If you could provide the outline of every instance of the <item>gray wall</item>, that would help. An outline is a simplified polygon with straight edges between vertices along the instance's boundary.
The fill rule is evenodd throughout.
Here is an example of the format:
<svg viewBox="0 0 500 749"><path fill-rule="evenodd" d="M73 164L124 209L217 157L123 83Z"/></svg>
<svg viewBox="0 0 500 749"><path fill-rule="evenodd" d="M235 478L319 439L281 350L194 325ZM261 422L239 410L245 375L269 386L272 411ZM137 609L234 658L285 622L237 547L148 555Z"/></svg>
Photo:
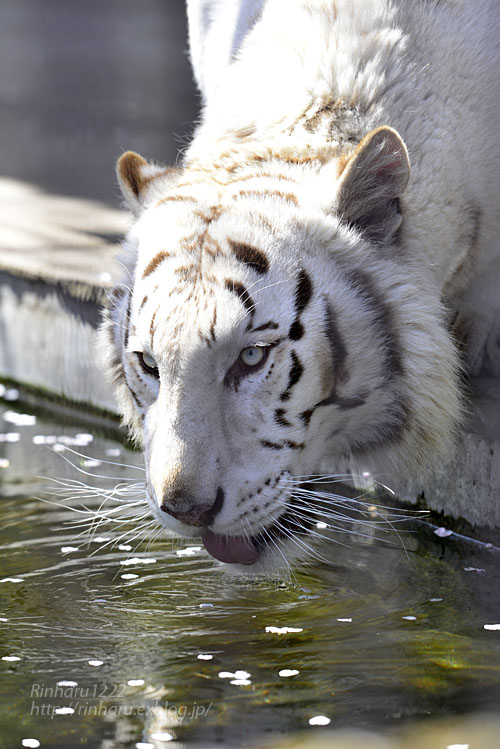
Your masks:
<svg viewBox="0 0 500 749"><path fill-rule="evenodd" d="M103 200L116 205L119 199L113 170L117 156L126 149L136 150L151 159L172 163L191 130L198 100L188 61L184 0L0 0L0 175L27 180L52 192Z"/></svg>

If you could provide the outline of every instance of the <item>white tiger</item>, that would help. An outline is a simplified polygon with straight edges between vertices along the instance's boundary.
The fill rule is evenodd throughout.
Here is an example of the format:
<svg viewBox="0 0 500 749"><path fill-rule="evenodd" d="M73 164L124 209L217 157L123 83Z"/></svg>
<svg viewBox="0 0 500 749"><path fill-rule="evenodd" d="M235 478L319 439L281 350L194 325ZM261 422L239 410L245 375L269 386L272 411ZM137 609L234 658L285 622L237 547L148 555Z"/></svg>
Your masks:
<svg viewBox="0 0 500 749"><path fill-rule="evenodd" d="M125 243L123 259L134 284L117 284L100 333L106 369L114 382L121 411L136 440L144 446L148 503L159 522L184 536L201 535L207 550L218 559L254 571L266 571L293 556L312 522L314 508L296 504L293 487L329 462L333 468L345 460L375 475L413 477L450 453L461 412L458 355L449 323L454 315L469 334L470 366L499 368L497 297L499 257L497 239L500 166L497 131L500 94L498 44L500 14L496 0L270 0L247 2L194 0L188 3L193 68L205 100L201 123L179 169L164 169L128 151L118 161L118 177L136 221ZM482 319L473 308L478 298L485 313Z"/></svg>

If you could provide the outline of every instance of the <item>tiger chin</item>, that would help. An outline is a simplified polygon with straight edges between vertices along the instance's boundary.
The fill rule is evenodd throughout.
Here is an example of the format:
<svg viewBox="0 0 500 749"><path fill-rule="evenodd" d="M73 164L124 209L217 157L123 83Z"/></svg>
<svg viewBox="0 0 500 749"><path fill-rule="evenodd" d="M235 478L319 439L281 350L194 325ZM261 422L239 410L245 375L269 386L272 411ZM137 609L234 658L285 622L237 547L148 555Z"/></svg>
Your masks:
<svg viewBox="0 0 500 749"><path fill-rule="evenodd" d="M159 523L183 537L201 536L208 553L236 570L258 573L279 569L301 554L325 504L300 500L298 487L308 478L349 463L354 472L366 471L386 482L415 478L451 454L462 410L457 349L449 325L451 302L467 285L471 239L467 222L477 222L480 211L464 213L464 195L451 189L447 172L428 174L446 158L458 158L449 141L434 146L414 123L428 111L425 86L415 78L418 59L410 54L418 32L407 3L370 2L379 12L367 18L352 2L289 2L286 18L281 17L278 74L274 71L272 38L280 3L268 0L261 7L237 56L219 74L216 92L199 82L206 101L201 124L181 167L166 170L129 151L118 160L118 179L135 221L123 246L122 261L128 275L113 289L100 331L102 358L130 434L144 450L148 502ZM292 74L302 49L311 51L307 73L284 83L270 110L265 108L278 75ZM231 95L237 83L241 91L268 60L270 80L260 79L261 92L251 89L247 108L243 97ZM332 41L347 24L352 32L350 56L343 55ZM353 70L361 50L372 60L370 91L364 70ZM418 165L416 172L409 167L413 149ZM436 13L429 2L419 13ZM350 98L341 88L350 79Z"/></svg>

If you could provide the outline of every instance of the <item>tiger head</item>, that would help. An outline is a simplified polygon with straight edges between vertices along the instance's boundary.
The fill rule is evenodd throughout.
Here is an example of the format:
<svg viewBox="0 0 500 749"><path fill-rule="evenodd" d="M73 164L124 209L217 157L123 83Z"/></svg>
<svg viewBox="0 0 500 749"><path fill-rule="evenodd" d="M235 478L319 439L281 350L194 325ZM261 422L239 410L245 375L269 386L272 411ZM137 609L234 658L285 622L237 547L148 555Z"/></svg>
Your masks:
<svg viewBox="0 0 500 749"><path fill-rule="evenodd" d="M297 486L327 466L330 471L348 463L378 476L411 476L448 450L459 410L455 350L443 322L438 290L413 257L408 257L403 244L404 192L410 174L406 148L394 129L380 128L368 134L349 157L297 158L276 154L239 165L206 167L196 164L170 171L147 163L135 153L124 154L117 165L121 187L137 219L124 245L123 259L131 278L116 286L100 334L106 369L112 378L125 421L145 452L148 503L159 522L184 536L202 536L207 551L238 570L267 571L288 561L300 551L303 536L315 524L318 507L297 499Z"/></svg>

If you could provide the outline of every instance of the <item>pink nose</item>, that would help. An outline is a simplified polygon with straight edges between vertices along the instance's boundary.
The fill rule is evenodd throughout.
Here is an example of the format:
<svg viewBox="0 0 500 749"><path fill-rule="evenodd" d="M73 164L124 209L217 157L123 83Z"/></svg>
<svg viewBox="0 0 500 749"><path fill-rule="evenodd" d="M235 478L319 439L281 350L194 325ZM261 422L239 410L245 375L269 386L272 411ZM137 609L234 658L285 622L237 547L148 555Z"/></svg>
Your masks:
<svg viewBox="0 0 500 749"><path fill-rule="evenodd" d="M197 502L194 498L186 493L181 492L177 492L173 495L164 498L160 508L164 512L179 520L187 525L203 527L209 526L213 521L217 513L221 510L224 500L224 494L223 489L219 488L214 502L209 504Z"/></svg>

